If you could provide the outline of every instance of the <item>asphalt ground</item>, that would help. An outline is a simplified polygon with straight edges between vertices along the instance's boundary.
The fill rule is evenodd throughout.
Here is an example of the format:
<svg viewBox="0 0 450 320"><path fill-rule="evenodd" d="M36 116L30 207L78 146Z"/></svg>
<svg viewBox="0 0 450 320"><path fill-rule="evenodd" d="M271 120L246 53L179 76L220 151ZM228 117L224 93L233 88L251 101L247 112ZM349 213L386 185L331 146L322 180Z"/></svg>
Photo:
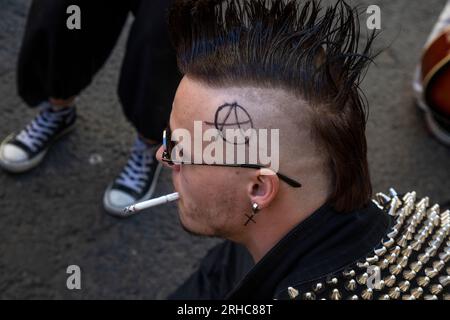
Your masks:
<svg viewBox="0 0 450 320"><path fill-rule="evenodd" d="M104 190L125 163L135 135L133 128L124 120L116 93L117 82L129 26L129 22L111 57L92 83L79 98L79 118L77 130L52 149L40 167L26 174L13 175L0 171L0 299L109 299L163 299L195 269L200 259L218 240L190 236L180 229L175 204L158 207L126 220L115 219L105 214L101 202ZM387 191L391 186L402 192L414 190L421 196L429 196L433 203L449 204L450 196L450 150L431 138L423 122L423 115L415 106L411 84L415 68L420 58L423 45L446 0L393 0L389 1L356 1L363 8L375 3L381 7L381 32L374 49L384 49L368 72L362 87L370 104L370 111L367 133L372 180L375 191ZM0 0L0 138L5 137L25 124L36 112L26 107L16 93L15 68L30 0ZM71 291L66 288L66 267L73 264L80 265L82 272L82 289ZM164 169L157 188L157 196L172 192L169 171Z"/></svg>

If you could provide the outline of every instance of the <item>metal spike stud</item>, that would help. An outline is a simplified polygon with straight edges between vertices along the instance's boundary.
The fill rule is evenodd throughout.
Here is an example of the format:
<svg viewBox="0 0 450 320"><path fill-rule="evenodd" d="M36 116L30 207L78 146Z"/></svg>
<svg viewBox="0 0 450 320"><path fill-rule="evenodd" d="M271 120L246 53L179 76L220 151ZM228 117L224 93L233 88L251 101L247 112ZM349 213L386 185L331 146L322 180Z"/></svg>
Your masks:
<svg viewBox="0 0 450 320"><path fill-rule="evenodd" d="M381 281L375 282L375 284L374 289L378 291L383 290L384 286L385 288L385 284L384 280L379 280Z"/></svg>
<svg viewBox="0 0 450 320"><path fill-rule="evenodd" d="M430 287L430 291L431 293L437 295L435 294L439 294L443 289L443 286L439 284L435 284Z"/></svg>
<svg viewBox="0 0 450 320"><path fill-rule="evenodd" d="M408 262L408 257L404 256L400 258L399 257L399 261L397 263L402 266L403 269L407 264Z"/></svg>
<svg viewBox="0 0 450 320"><path fill-rule="evenodd" d="M336 277L332 277L334 278L331 278L327 280L327 284L332 285L337 285L338 283L338 279Z"/></svg>
<svg viewBox="0 0 450 320"><path fill-rule="evenodd" d="M401 291L400 288L396 287L394 288L393 288L389 291L389 295L391 299L398 299L400 296Z"/></svg>
<svg viewBox="0 0 450 320"><path fill-rule="evenodd" d="M403 272L403 277L407 280L411 280L416 276L416 272L412 270L407 270Z"/></svg>
<svg viewBox="0 0 450 320"><path fill-rule="evenodd" d="M410 286L410 282L407 280L403 281L398 285L398 286L402 292L406 292L409 288Z"/></svg>
<svg viewBox="0 0 450 320"><path fill-rule="evenodd" d="M314 293L310 292L306 292L303 296L303 300L316 300L316 297Z"/></svg>
<svg viewBox="0 0 450 320"><path fill-rule="evenodd" d="M445 287L446 286L450 283L450 275L446 275L448 276L440 276L439 278L439 282L441 285Z"/></svg>
<svg viewBox="0 0 450 320"><path fill-rule="evenodd" d="M415 297L414 298L418 299L423 293L423 289L420 287L418 287L411 290L411 295Z"/></svg>
<svg viewBox="0 0 450 320"><path fill-rule="evenodd" d="M355 277L356 273L353 269L349 270L345 270L343 273L343 276L347 278L351 278Z"/></svg>
<svg viewBox="0 0 450 320"><path fill-rule="evenodd" d="M393 275L391 275L386 277L385 276L384 281L386 286L388 287L392 287L396 281L396 277Z"/></svg>
<svg viewBox="0 0 450 320"><path fill-rule="evenodd" d="M357 285L356 281L353 279L350 280L345 284L345 288L349 291L354 291L356 289Z"/></svg>
<svg viewBox="0 0 450 320"><path fill-rule="evenodd" d="M440 261L437 261L433 262L433 268L437 270L437 271L441 271L442 269L445 265L444 261L438 260Z"/></svg>
<svg viewBox="0 0 450 320"><path fill-rule="evenodd" d="M369 257L366 258L366 262L370 263L368 264L373 264L379 261L379 258L376 254L375 256Z"/></svg>
<svg viewBox="0 0 450 320"><path fill-rule="evenodd" d="M338 289L333 289L332 294L331 292L330 298L333 300L339 300L341 299L341 295Z"/></svg>
<svg viewBox="0 0 450 320"><path fill-rule="evenodd" d="M313 285L313 290L315 293L319 293L322 292L322 291L324 288L323 284L319 282L320 283L315 283L317 284Z"/></svg>
<svg viewBox="0 0 450 320"><path fill-rule="evenodd" d="M366 282L369 276L367 273L365 273L361 275L357 278L357 282L361 285L364 285Z"/></svg>
<svg viewBox="0 0 450 320"><path fill-rule="evenodd" d="M376 201L381 205L384 207L388 203L391 201L391 198L385 194L380 192L375 195L375 197Z"/></svg>
<svg viewBox="0 0 450 320"><path fill-rule="evenodd" d="M394 254L399 255L401 251L401 250L400 246L397 246L391 250L391 253L396 253Z"/></svg>
<svg viewBox="0 0 450 320"><path fill-rule="evenodd" d="M387 248L390 248L395 242L396 241L392 238L388 238L387 240L383 241L382 240L382 244Z"/></svg>
<svg viewBox="0 0 450 320"><path fill-rule="evenodd" d="M436 269L432 268L425 268L425 272L426 276L430 277L428 278L432 278L434 277L439 273Z"/></svg>
<svg viewBox="0 0 450 320"><path fill-rule="evenodd" d="M425 254L421 254L418 256L418 260L422 263L425 264L429 261L430 257L426 252Z"/></svg>
<svg viewBox="0 0 450 320"><path fill-rule="evenodd" d="M369 288L368 288L364 290L363 291L361 295L361 297L365 300L372 300L373 296L373 289Z"/></svg>
<svg viewBox="0 0 450 320"><path fill-rule="evenodd" d="M419 261L412 263L410 266L411 269L416 272L416 273L420 271L423 266L422 262Z"/></svg>
<svg viewBox="0 0 450 320"><path fill-rule="evenodd" d="M412 246L407 246L402 252L403 255L409 257L411 254L413 250Z"/></svg>
<svg viewBox="0 0 450 320"><path fill-rule="evenodd" d="M398 257L397 254L393 253L392 253L385 259L387 259L389 263L394 263Z"/></svg>
<svg viewBox="0 0 450 320"><path fill-rule="evenodd" d="M357 262L357 267L361 269L367 269L370 265L370 263L366 261L362 262Z"/></svg>
<svg viewBox="0 0 450 320"><path fill-rule="evenodd" d="M374 253L379 257L383 256L387 251L387 248L384 246L380 247L382 248L376 249L375 248Z"/></svg>
<svg viewBox="0 0 450 320"><path fill-rule="evenodd" d="M299 291L296 289L292 287L288 287L288 292L289 296L291 299L295 299L299 294Z"/></svg>
<svg viewBox="0 0 450 320"><path fill-rule="evenodd" d="M401 271L402 270L402 266L400 265L394 265L389 268L390 273L394 275L398 275Z"/></svg>
<svg viewBox="0 0 450 320"><path fill-rule="evenodd" d="M403 235L398 241L397 243L403 248L407 246L406 245L408 242L407 236L405 235Z"/></svg>
<svg viewBox="0 0 450 320"><path fill-rule="evenodd" d="M439 259L445 261L443 262L448 262L450 259L450 253L446 252L443 252L439 254Z"/></svg>
<svg viewBox="0 0 450 320"><path fill-rule="evenodd" d="M385 259L377 265L383 270L387 268L388 267L390 263L388 259Z"/></svg>
<svg viewBox="0 0 450 320"><path fill-rule="evenodd" d="M430 282L430 278L426 276L422 277L420 277L417 279L417 283L422 287L427 287Z"/></svg>

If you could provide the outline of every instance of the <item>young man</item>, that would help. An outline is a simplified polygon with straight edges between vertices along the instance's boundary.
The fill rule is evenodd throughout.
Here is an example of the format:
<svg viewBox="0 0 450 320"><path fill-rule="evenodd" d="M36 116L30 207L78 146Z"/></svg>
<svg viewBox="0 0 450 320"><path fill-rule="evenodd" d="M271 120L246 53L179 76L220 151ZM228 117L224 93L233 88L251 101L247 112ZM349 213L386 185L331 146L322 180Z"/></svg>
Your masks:
<svg viewBox="0 0 450 320"><path fill-rule="evenodd" d="M152 197L161 168L155 158L155 153L160 144L160 133L167 123L174 94L180 78L167 30L167 10L171 2L167 0L97 1L78 0L74 1L34 0L31 5L18 63L17 77L19 94L30 107L40 106L39 114L22 129L9 135L0 146L0 166L11 172L20 173L31 169L40 164L49 149L57 139L71 131L75 127L77 116L75 99L90 83L97 72L102 67L112 51L128 16L131 11L135 18L131 27L119 82L118 93L125 117L136 129L136 139L127 163L122 170L106 189L103 200L105 208L110 214L123 216L123 208L137 201L141 201ZM69 29L66 24L70 15L66 12L73 4L80 8L80 29Z"/></svg>
<svg viewBox="0 0 450 320"><path fill-rule="evenodd" d="M360 32L357 13L343 0L323 11L317 1L239 0L205 1L176 1L170 15L170 28L180 69L184 75L175 97L165 142L157 157L172 169L174 187L179 194L179 215L182 226L191 233L228 239L209 253L195 273L170 298L215 299L279 299L290 298L313 299L388 299L447 298L449 247L449 213L440 213L438 206L427 210L427 198L415 204L415 192L398 197L393 191L390 197L379 193L379 203L371 202L371 185L367 160L365 131L366 113L358 88L361 76L370 60L370 46L374 37L369 34L365 46L359 51ZM242 135L241 139L229 139L227 129L237 129ZM260 132L265 129L275 133L268 142ZM257 137L258 161L249 161L254 151ZM245 156L238 161L241 151L237 147L244 145ZM270 163L261 155L271 154ZM211 142L223 141L217 145L210 149ZM220 159L225 153L232 158ZM227 153L228 146L236 147Z"/></svg>

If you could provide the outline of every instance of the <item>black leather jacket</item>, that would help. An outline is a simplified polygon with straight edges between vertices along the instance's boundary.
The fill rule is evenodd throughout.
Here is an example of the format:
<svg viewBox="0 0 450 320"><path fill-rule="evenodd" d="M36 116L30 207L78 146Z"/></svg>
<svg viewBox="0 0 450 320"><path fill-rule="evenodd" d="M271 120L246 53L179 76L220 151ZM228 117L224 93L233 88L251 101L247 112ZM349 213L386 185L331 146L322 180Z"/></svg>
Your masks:
<svg viewBox="0 0 450 320"><path fill-rule="evenodd" d="M432 299L441 298L448 299L449 270L448 266L449 256L448 234L450 222L448 212L440 213L437 207L428 208L428 200L424 199L415 204L415 192L404 195L404 201L397 197L384 197L377 203L372 202L363 209L348 213L338 213L326 204L292 230L255 265L246 249L227 240L210 250L198 269L170 298L175 299L227 299L234 300L251 299L255 300L278 299L417 299L421 298ZM369 285L368 279L372 276L376 280L375 287ZM430 226L430 220L434 227L423 233L423 229L426 225ZM422 257L427 251L430 257ZM421 256L424 261L417 264ZM420 233L425 234L420 238Z"/></svg>

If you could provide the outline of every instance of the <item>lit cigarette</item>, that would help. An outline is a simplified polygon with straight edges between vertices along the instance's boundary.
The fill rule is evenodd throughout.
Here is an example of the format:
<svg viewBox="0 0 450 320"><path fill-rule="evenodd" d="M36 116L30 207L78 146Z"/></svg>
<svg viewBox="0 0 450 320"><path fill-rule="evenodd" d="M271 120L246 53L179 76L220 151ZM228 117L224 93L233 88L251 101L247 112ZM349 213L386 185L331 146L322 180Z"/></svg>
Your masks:
<svg viewBox="0 0 450 320"><path fill-rule="evenodd" d="M169 202L175 201L179 199L179 195L176 191L176 193L174 193L163 196L153 199L152 199L132 205L124 209L124 214L131 214L148 208L168 203Z"/></svg>

